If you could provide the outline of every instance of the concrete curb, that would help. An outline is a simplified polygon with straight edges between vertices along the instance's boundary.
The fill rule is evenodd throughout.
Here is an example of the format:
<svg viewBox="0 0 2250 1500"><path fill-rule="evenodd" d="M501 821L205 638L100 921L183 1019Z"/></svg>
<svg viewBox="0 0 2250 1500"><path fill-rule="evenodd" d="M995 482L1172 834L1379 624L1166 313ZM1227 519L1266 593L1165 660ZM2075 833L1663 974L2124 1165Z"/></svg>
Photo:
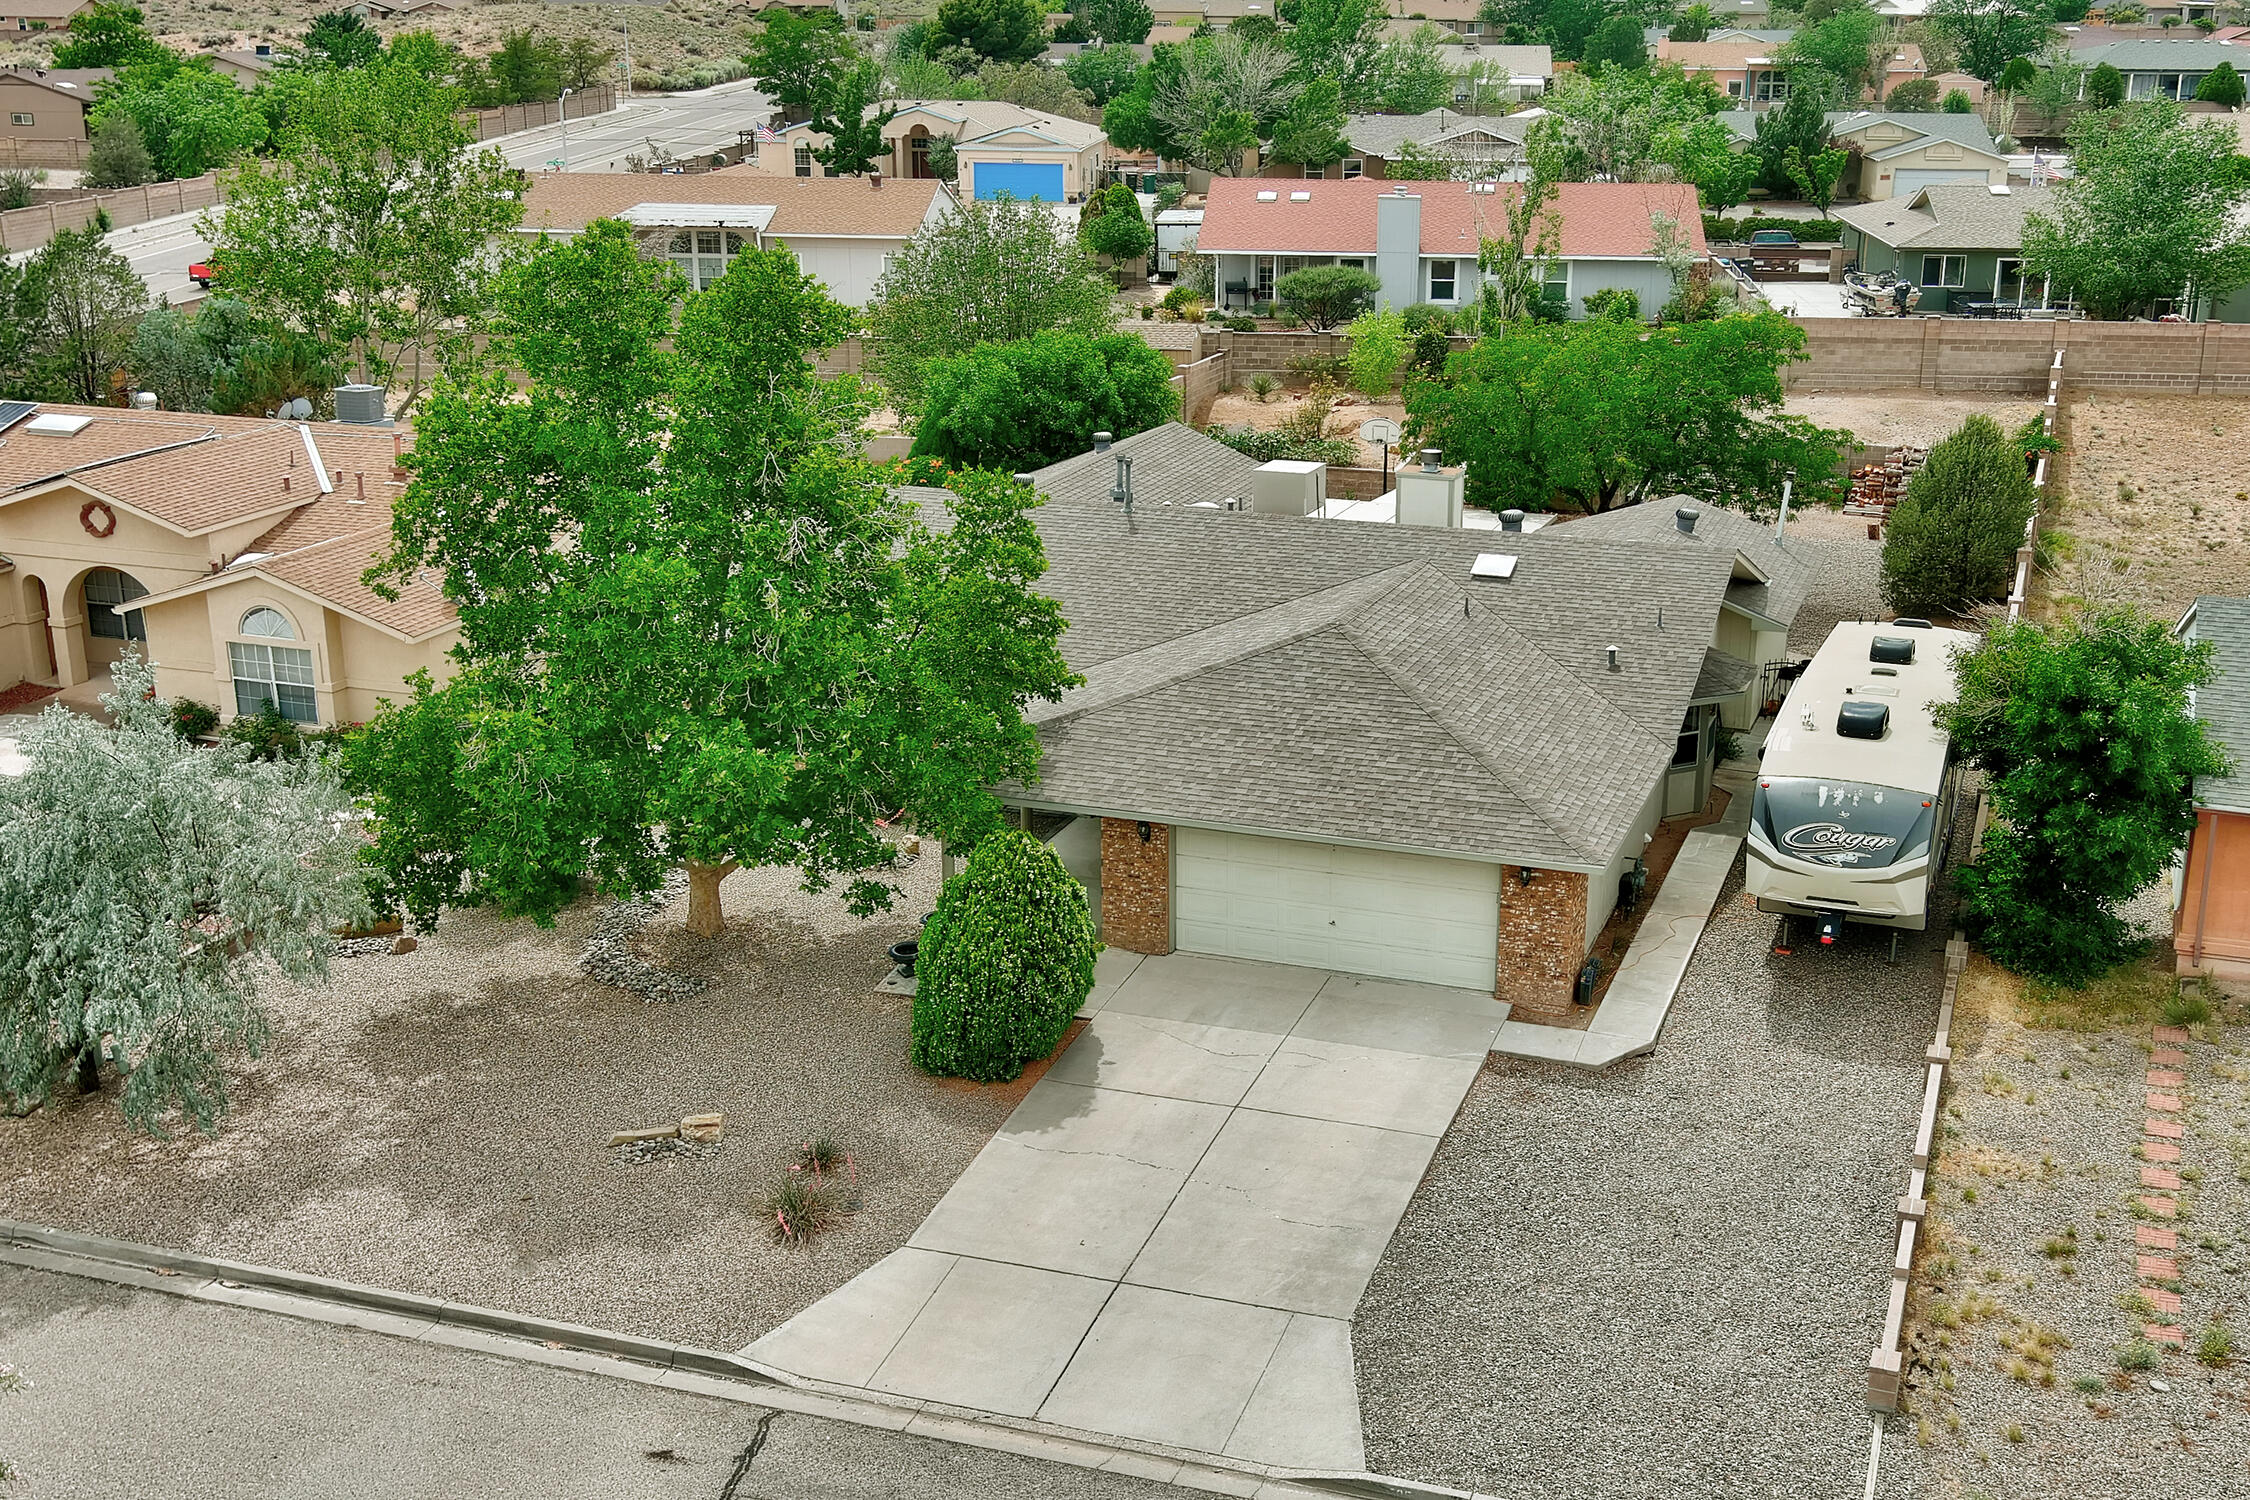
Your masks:
<svg viewBox="0 0 2250 1500"><path fill-rule="evenodd" d="M1481 1500L1469 1492L1365 1473L1287 1472L1149 1444L1133 1444L1042 1424L805 1380L732 1354L323 1277L0 1219L0 1262L127 1285L170 1295L326 1322L618 1379L1061 1463L1146 1478L1190 1490L1271 1500L1312 1500L1337 1495L1392 1500ZM375 1316L366 1322L322 1312L336 1308Z"/></svg>

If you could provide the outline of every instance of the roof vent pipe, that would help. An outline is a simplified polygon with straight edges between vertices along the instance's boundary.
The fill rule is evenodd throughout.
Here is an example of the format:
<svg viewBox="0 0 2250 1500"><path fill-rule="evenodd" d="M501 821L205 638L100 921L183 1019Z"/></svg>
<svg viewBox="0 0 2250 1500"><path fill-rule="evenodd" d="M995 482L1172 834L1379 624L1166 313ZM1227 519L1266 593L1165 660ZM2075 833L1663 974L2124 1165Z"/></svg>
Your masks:
<svg viewBox="0 0 2250 1500"><path fill-rule="evenodd" d="M1606 659L1607 669L1612 672L1620 671L1619 652L1620 648L1615 645L1609 645L1606 649Z"/></svg>
<svg viewBox="0 0 2250 1500"><path fill-rule="evenodd" d="M1504 532L1520 532L1524 530L1525 513L1520 509L1512 508L1500 512L1500 529Z"/></svg>
<svg viewBox="0 0 2250 1500"><path fill-rule="evenodd" d="M1676 526L1682 535L1693 535L1700 515L1700 508L1694 505L1683 505L1675 511Z"/></svg>
<svg viewBox="0 0 2250 1500"><path fill-rule="evenodd" d="M1131 515L1134 498L1131 481L1131 468L1133 460L1130 456L1118 455L1116 459L1116 476L1111 497L1114 503L1122 504L1127 515Z"/></svg>
<svg viewBox="0 0 2250 1500"><path fill-rule="evenodd" d="M1110 451L1113 439L1112 433L1108 431L1098 431L1093 434L1094 451L1098 453Z"/></svg>
<svg viewBox="0 0 2250 1500"><path fill-rule="evenodd" d="M1420 450L1420 468L1426 472L1436 472L1440 467L1441 450L1433 447Z"/></svg>

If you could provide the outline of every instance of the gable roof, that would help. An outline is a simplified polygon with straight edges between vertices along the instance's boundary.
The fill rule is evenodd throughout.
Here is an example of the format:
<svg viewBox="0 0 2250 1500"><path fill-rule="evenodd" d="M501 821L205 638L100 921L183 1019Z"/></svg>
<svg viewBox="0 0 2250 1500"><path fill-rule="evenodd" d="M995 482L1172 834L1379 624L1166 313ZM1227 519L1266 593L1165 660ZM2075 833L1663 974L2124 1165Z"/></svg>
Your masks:
<svg viewBox="0 0 2250 1500"><path fill-rule="evenodd" d="M1030 131L1070 151L1082 150L1107 138L1099 125L1000 101L887 99L869 107L871 111L890 106L899 112L885 132L887 138L905 134L919 115L956 128L949 132L964 146L1016 131ZM809 129L810 122L796 122L785 131L793 138L827 139Z"/></svg>
<svg viewBox="0 0 2250 1500"><path fill-rule="evenodd" d="M1468 116L1458 111L1441 109L1418 114L1399 115L1385 114L1347 116L1343 136L1355 151L1391 160L1409 140L1424 148L1438 148L1445 142L1464 135L1484 134L1503 140L1520 149L1536 116Z"/></svg>
<svg viewBox="0 0 2250 1500"><path fill-rule="evenodd" d="M2013 186L2003 193L1982 182L1924 187L1910 196L1834 209L1833 216L1893 249L1911 247L1938 250L2013 250L2021 248L2025 216L2052 208L2054 190L2047 186Z"/></svg>
<svg viewBox="0 0 2250 1500"><path fill-rule="evenodd" d="M1421 200L1421 253L1425 255L1474 255L1484 234L1504 220L1506 206L1522 185L1441 181L1401 182L1364 178L1342 181L1221 177L1212 179L1197 247L1204 253L1374 254L1376 247L1376 199L1394 189ZM1653 254L1652 213L1665 212L1676 221L1689 248L1700 254L1706 246L1694 187L1680 184L1570 183L1559 185L1549 211L1559 216L1558 254L1564 258L1643 258Z"/></svg>
<svg viewBox="0 0 2250 1500"><path fill-rule="evenodd" d="M2208 641L2215 647L2216 680L2194 693L2195 717L2205 724L2236 763L2236 774L2226 777L2199 777L2192 793L2197 806L2250 813L2250 599L2221 596L2200 596L2189 606L2176 631L2190 641Z"/></svg>
<svg viewBox="0 0 2250 1500"><path fill-rule="evenodd" d="M1643 548L1696 548L1745 559L1762 578L1735 577L1726 588L1725 602L1786 630L1807 597L1818 559L1802 539L1786 533L1777 539L1770 524L1721 506L1677 495L1562 522L1551 528L1579 536L1632 541ZM1693 535L1678 531L1676 513L1680 506L1693 503L1701 510Z"/></svg>
<svg viewBox="0 0 2250 1500"><path fill-rule="evenodd" d="M2207 72L2215 69L2221 61L2231 63L2237 72L2250 72L2250 47L2227 41L2182 38L2177 40L2155 39L2131 39L2072 49L2071 61L2092 68L2106 62L2124 72Z"/></svg>
<svg viewBox="0 0 2250 1500"><path fill-rule="evenodd" d="M112 78L112 70L105 68L73 69L40 68L19 66L0 70L0 79L25 83L50 91L90 109L94 103L95 85Z"/></svg>
<svg viewBox="0 0 2250 1500"><path fill-rule="evenodd" d="M1110 504L1117 456L1131 457L1136 507L1154 504L1189 505L1250 497L1257 461L1183 423L1170 422L1114 442L1108 452L1089 451L1033 472L1034 487L1053 502Z"/></svg>
<svg viewBox="0 0 2250 1500"><path fill-rule="evenodd" d="M1887 123L1904 127L1910 133L1904 140L1874 152L1878 159L1927 145L1932 140L1945 140L1996 160L2005 160L1983 120L1975 114L1949 114L1941 112L1893 112L1877 110L1834 110L1826 114L1833 134L1853 138L1875 125ZM1723 111L1718 117L1740 140L1754 140L1759 113L1747 110Z"/></svg>
<svg viewBox="0 0 2250 1500"><path fill-rule="evenodd" d="M739 166L702 174L562 173L532 177L525 199L524 230L576 233L598 218L616 217L642 204L690 204L772 208L773 213L761 233L773 236L911 238L929 216L933 201L949 190L935 179L885 179L878 188L870 178L793 178Z"/></svg>
<svg viewBox="0 0 2250 1500"><path fill-rule="evenodd" d="M1674 746L1734 567L1733 553L1702 546L1652 548L1564 525L1506 538L1521 561L1510 580L1471 579L1470 566L1498 540L1493 532L1377 525L1150 504L1145 494L1129 519L1109 504L1055 503L1033 512L1051 566L1038 585L1070 621L1061 645L1086 684L1029 712L1045 747L1039 783L1009 794L1038 806L1545 866L1598 870L1621 848ZM914 489L909 498L942 513L946 492ZM1608 672L1604 647L1618 645L1620 670Z"/></svg>

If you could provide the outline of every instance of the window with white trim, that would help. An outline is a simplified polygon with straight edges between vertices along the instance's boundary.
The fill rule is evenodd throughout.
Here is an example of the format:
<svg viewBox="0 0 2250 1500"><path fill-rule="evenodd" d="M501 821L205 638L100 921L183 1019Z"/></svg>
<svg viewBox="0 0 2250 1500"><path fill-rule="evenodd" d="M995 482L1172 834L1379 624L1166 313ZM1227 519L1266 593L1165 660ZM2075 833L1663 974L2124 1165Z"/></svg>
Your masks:
<svg viewBox="0 0 2250 1500"><path fill-rule="evenodd" d="M794 174L798 177L813 177L813 150L810 145L801 143L794 148Z"/></svg>
<svg viewBox="0 0 2250 1500"><path fill-rule="evenodd" d="M10 123L12 127L32 127L35 123L35 117L33 113L23 112L11 112Z"/></svg>
<svg viewBox="0 0 2250 1500"><path fill-rule="evenodd" d="M710 229L679 231L673 235L668 248L668 259L679 268L697 290L706 290L725 276L728 260L748 246L744 236L733 232Z"/></svg>
<svg viewBox="0 0 2250 1500"><path fill-rule="evenodd" d="M1342 180L1356 180L1364 175L1365 165L1364 158L1346 158L1342 165Z"/></svg>
<svg viewBox="0 0 2250 1500"><path fill-rule="evenodd" d="M287 617L267 606L248 611L240 622L240 634L258 639L229 641L228 648L237 716L253 716L272 705L293 722L312 724L318 721L312 653L309 649L269 644L296 639Z"/></svg>
<svg viewBox="0 0 2250 1500"><path fill-rule="evenodd" d="M1441 259L1428 262L1428 287L1427 300L1435 302L1448 302L1456 299L1457 276L1457 261L1450 259Z"/></svg>
<svg viewBox="0 0 2250 1500"><path fill-rule="evenodd" d="M1958 255L1924 255L1921 283L1924 287L1946 288L1964 288L1966 283L1966 257Z"/></svg>
<svg viewBox="0 0 2250 1500"><path fill-rule="evenodd" d="M149 592L138 581L114 569L96 568L87 575L83 587L89 633L97 638L146 642L147 634L142 612L137 609L120 615L113 607L144 596Z"/></svg>

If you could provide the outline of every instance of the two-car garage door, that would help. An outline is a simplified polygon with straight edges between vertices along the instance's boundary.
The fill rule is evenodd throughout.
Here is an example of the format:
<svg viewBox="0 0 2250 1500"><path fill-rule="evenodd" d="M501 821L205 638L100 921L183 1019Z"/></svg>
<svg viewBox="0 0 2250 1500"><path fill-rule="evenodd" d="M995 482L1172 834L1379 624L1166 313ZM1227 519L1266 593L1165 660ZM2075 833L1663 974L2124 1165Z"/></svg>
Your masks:
<svg viewBox="0 0 2250 1500"><path fill-rule="evenodd" d="M1478 989L1490 991L1495 979L1500 867L1491 864L1175 827L1173 858L1173 937L1177 949Z"/></svg>

